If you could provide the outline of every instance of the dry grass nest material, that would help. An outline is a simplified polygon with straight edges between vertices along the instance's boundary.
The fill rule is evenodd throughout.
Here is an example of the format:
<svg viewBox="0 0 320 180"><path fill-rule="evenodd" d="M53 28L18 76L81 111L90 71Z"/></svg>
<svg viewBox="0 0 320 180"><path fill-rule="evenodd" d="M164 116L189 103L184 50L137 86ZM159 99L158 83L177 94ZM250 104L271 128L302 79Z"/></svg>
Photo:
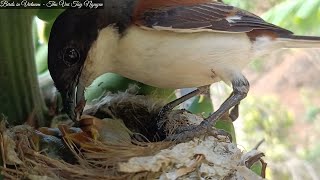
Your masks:
<svg viewBox="0 0 320 180"><path fill-rule="evenodd" d="M244 154L236 145L228 141L228 138L222 137L218 139L211 136L198 137L188 142L180 143L162 141L167 135L173 133L178 126L186 126L190 124L196 124L202 121L201 117L182 110L175 110L170 113L163 128L159 130L154 118L164 104L151 98L127 93L109 94L86 110L79 123L81 128L76 128L61 124L56 128L41 128L37 129L24 125L7 128L5 121L1 121L0 130L0 140L1 154L3 165L1 169L3 176L8 179L262 179L247 168L253 159L259 160L264 154L255 150Z"/></svg>

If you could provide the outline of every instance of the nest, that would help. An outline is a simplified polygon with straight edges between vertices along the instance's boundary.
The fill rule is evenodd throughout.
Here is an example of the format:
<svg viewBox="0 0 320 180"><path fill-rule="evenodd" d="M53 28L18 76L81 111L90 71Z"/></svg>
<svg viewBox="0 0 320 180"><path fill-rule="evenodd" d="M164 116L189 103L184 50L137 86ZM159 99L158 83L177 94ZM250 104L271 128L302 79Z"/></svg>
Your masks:
<svg viewBox="0 0 320 180"><path fill-rule="evenodd" d="M184 110L174 110L168 114L163 127L159 129L155 118L164 103L144 96L140 96L126 92L115 94L109 94L102 99L87 108L79 124L79 129L66 124L60 124L55 128L44 127L37 129L24 125L6 128L5 120L1 121L0 131L1 154L3 165L1 174L8 179L203 179L262 179L247 168L256 162L261 160L262 153L255 150L245 153L238 149L236 145L230 142L227 137L218 137L207 136L197 137L187 142L182 143L162 141L169 135L175 132L178 127L201 123L203 119ZM59 119L66 119L64 116Z"/></svg>

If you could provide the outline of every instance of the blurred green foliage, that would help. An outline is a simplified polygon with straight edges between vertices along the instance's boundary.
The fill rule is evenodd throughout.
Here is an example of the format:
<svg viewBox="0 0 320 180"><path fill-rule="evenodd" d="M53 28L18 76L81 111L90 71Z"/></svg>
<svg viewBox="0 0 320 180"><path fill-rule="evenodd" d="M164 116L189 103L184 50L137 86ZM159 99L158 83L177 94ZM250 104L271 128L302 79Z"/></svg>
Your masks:
<svg viewBox="0 0 320 180"><path fill-rule="evenodd" d="M255 12L262 16L262 18L269 22L288 29L298 34L315 35L320 33L319 23L320 21L320 0L268 0L264 1L258 0L224 0L225 3L229 4L251 11ZM269 9L265 12L261 12L260 9Z"/></svg>
<svg viewBox="0 0 320 180"><path fill-rule="evenodd" d="M245 147L254 147L260 140L265 139L266 144L272 144L272 149L266 149L267 156L275 159L279 159L283 158L283 154L286 153L285 150L292 145L288 138L288 134L290 133L291 127L293 124L293 115L281 105L281 102L274 97L266 96L256 97L248 96L242 103L241 109L241 113L243 116L243 120L242 122L243 126L242 131L246 133L242 137L247 141Z"/></svg>
<svg viewBox="0 0 320 180"><path fill-rule="evenodd" d="M281 164L280 167L273 168L271 175L269 173L269 179L292 179L293 176L298 177L294 175L295 169L291 169L290 165L286 164L292 159L301 157L301 161L310 160L309 170L313 168L316 169L320 164L310 165L317 162L319 163L320 147L318 141L319 135L318 131L320 130L319 126L320 108L319 104L312 101L317 92L307 93L302 91L301 96L303 100L306 111L305 118L306 122L302 119L295 119L281 104L281 99L277 99L268 97L249 97L242 102L243 127L241 137L237 136L242 140L240 144L247 148L253 147L258 141L264 138L266 141L262 148L266 153L266 157L274 164ZM296 34L305 35L320 35L320 0L268 0L264 1L250 0L224 0L254 12L259 15L264 19L269 22L290 30ZM265 61L258 60L252 63L250 66L258 72L265 70L264 65ZM310 172L307 169L304 174L299 177L305 177L311 178ZM308 137L301 137L301 133L305 134ZM268 9L262 4L269 5ZM299 123L301 128L297 127ZM301 126L304 122L306 125Z"/></svg>
<svg viewBox="0 0 320 180"><path fill-rule="evenodd" d="M263 1L259 0L223 0L224 3L235 6L236 7L244 9L249 11L256 12L261 10L265 10L267 8L272 7L286 0L267 0Z"/></svg>
<svg viewBox="0 0 320 180"><path fill-rule="evenodd" d="M36 16L40 19L46 22L53 22L56 18L57 17L65 10L61 9L39 9L37 12Z"/></svg>
<svg viewBox="0 0 320 180"><path fill-rule="evenodd" d="M210 97L208 97L204 95L200 95L200 96L195 97L193 101L189 107L187 108L188 110L189 111L195 114L200 114L204 117L206 118L212 113L213 109L213 105L211 100Z"/></svg>
<svg viewBox="0 0 320 180"><path fill-rule="evenodd" d="M313 144L310 148L304 150L301 155L302 155L302 157L309 161L311 161L311 162L320 157L320 143L315 143L317 144Z"/></svg>
<svg viewBox="0 0 320 180"><path fill-rule="evenodd" d="M270 22L293 31L297 34L315 35L320 33L319 23L320 21L320 0L288 0L279 4L272 8L262 16L266 20Z"/></svg>
<svg viewBox="0 0 320 180"><path fill-rule="evenodd" d="M316 123L317 119L318 121L320 117L320 107L318 103L317 102L313 102L314 96L320 97L320 91L316 92L308 90L303 90L299 93L301 93L301 97L304 105L306 108L305 119L307 122L308 123L313 124L311 123Z"/></svg>
<svg viewBox="0 0 320 180"><path fill-rule="evenodd" d="M225 3L233 5L250 11L261 16L265 20L269 22L282 27L290 30L296 34L305 35L320 35L320 28L319 24L320 20L320 0L267 0L263 1L259 0L224 0ZM265 62L259 59L254 61L250 64L250 68L258 72L263 72Z"/></svg>

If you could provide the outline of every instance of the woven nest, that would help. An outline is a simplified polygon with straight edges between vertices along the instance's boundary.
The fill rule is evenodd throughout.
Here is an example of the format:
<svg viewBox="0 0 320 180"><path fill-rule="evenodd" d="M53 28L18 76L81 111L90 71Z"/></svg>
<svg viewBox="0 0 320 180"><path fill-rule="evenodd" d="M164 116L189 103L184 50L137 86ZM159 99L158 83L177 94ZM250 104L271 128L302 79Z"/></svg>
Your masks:
<svg viewBox="0 0 320 180"><path fill-rule="evenodd" d="M250 179L262 179L247 168L259 160L264 155L256 150L245 153L239 149L225 137L218 138L210 136L197 137L190 141L181 143L162 141L165 137L173 133L177 127L200 123L203 119L186 111L180 110L175 110L169 113L163 128L159 129L155 118L163 104L149 97L126 93L109 94L86 110L79 124L80 129L62 123L55 128L44 128L35 129L29 126L23 125L10 128L6 128L5 120L1 121L0 130L1 155L3 163L1 170L5 178L10 179ZM65 118L60 117L55 120L60 121Z"/></svg>

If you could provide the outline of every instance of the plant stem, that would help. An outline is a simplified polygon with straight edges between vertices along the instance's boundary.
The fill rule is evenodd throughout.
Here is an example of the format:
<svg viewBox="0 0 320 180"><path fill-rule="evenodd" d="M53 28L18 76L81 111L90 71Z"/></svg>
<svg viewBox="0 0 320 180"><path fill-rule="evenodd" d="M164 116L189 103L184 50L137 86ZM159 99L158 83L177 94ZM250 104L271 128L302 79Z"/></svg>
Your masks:
<svg viewBox="0 0 320 180"><path fill-rule="evenodd" d="M32 30L33 10L24 10L2 9L0 11L0 112L7 116L10 124L16 125L25 123L27 119L33 115L38 125L43 125L44 123L43 113L44 109L37 78L34 57L34 45L32 35Z"/></svg>

